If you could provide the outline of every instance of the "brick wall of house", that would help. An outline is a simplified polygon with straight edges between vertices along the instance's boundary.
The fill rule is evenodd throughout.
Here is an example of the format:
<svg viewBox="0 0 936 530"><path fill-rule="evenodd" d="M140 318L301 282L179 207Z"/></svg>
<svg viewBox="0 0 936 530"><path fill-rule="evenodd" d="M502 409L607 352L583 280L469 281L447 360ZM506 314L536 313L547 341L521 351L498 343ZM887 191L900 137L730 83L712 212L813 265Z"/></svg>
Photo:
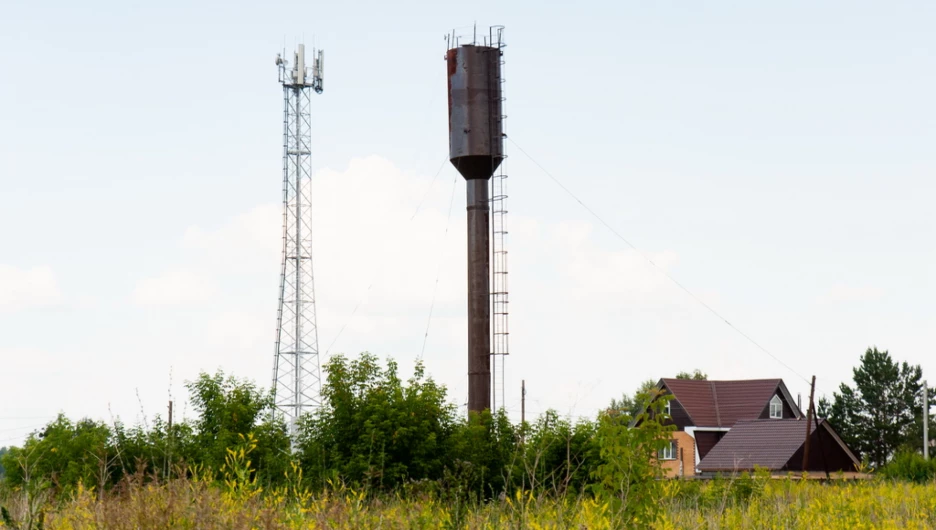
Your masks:
<svg viewBox="0 0 936 530"><path fill-rule="evenodd" d="M693 476L695 463L695 448L694 439L688 433L681 431L672 432L672 437L676 442L676 454L677 458L674 460L666 460L662 461L662 466L666 477L670 478L684 476Z"/></svg>

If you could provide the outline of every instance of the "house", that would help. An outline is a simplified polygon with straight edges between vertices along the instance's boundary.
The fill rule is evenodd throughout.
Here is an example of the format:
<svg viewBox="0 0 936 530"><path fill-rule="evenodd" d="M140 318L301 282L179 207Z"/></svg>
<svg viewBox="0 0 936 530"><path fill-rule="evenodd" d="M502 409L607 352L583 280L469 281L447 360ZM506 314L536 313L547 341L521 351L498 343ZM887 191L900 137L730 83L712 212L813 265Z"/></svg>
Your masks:
<svg viewBox="0 0 936 530"><path fill-rule="evenodd" d="M674 379L663 378L656 386L658 394L671 394L672 398L665 409L676 428L669 446L658 455L668 476L695 476L699 464L739 421L761 419L766 420L801 419L803 415L781 379L741 380L718 381Z"/></svg>
<svg viewBox="0 0 936 530"><path fill-rule="evenodd" d="M742 471L752 471L757 467L768 469L775 474L789 472L802 473L804 448L808 424L810 447L806 471L814 475L825 476L825 472L843 472L847 475L857 475L856 468L860 461L841 439L826 420L808 422L794 419L758 419L738 421L707 454L695 468L703 475L713 475L717 473L732 473Z"/></svg>

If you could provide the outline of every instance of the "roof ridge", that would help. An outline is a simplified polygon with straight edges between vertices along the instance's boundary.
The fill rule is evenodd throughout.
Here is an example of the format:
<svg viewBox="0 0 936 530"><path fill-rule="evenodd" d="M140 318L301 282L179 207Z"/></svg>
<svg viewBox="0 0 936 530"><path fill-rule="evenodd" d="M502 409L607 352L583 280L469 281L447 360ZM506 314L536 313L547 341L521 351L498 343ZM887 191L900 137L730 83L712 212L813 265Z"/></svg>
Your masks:
<svg viewBox="0 0 936 530"><path fill-rule="evenodd" d="M677 401L680 405L680 406L689 418L693 425L695 425L695 421L692 416L687 407L683 405L680 399L672 389L667 386L666 391L673 396L672 400L673 399ZM663 383L663 386L666 386L665 382L667 378L661 378L661 383Z"/></svg>
<svg viewBox="0 0 936 530"><path fill-rule="evenodd" d="M673 377L674 378L661 378L662 381L676 381L690 383L696 383L700 384L705 383L733 383L756 382L764 382L768 381L775 382L783 382L783 378L768 378L746 379L707 379L703 380L689 379L681 379Z"/></svg>
<svg viewBox="0 0 936 530"><path fill-rule="evenodd" d="M749 423L758 422L771 423L784 422L797 421L795 422L805 421L805 419L791 418L755 418L751 419L740 419L735 423ZM825 420L824 419L820 419L820 423Z"/></svg>
<svg viewBox="0 0 936 530"><path fill-rule="evenodd" d="M739 471L743 469L750 469L757 465L777 470L783 469L803 446L802 420L786 418L782 420L755 419L741 420L723 437L695 467L703 472L716 471ZM824 440L823 445L832 442L842 448L852 463L860 462L827 421L820 421L818 429L810 422L810 435L820 430Z"/></svg>
<svg viewBox="0 0 936 530"><path fill-rule="evenodd" d="M752 381L781 380L783 377L758 377L748 378L726 379L716 379L714 378L702 379L684 378L672 377L663 377L660 379L669 380L692 381Z"/></svg>
<svg viewBox="0 0 936 530"><path fill-rule="evenodd" d="M710 384L712 392L716 417L716 422L718 427L722 427L722 423L720 418L720 414L718 401L717 396L716 386L713 380Z"/></svg>

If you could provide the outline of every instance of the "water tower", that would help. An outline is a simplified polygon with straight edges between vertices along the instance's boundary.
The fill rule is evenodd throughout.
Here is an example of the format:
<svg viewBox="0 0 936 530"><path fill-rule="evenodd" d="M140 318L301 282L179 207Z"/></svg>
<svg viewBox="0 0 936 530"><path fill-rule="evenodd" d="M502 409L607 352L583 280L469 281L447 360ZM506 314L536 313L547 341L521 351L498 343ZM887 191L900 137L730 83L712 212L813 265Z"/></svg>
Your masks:
<svg viewBox="0 0 936 530"><path fill-rule="evenodd" d="M450 161L466 180L467 188L468 350L468 412L491 409L491 313L490 264L491 207L490 180L504 158L501 83L502 46L501 39L503 27L492 27L479 43L477 33L466 39L460 38L453 33L448 39L447 62Z"/></svg>

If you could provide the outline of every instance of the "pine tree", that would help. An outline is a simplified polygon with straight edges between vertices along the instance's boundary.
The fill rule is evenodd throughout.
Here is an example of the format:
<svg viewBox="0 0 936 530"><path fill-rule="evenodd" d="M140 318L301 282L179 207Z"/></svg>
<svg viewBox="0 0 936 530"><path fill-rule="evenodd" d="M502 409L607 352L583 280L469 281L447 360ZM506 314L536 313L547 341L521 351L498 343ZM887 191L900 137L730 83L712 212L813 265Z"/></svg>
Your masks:
<svg viewBox="0 0 936 530"><path fill-rule="evenodd" d="M854 388L842 383L838 392L834 392L832 403L824 398L820 400L819 414L828 418L845 442L853 449L865 456L872 465L881 466L901 447L913 447L922 416L922 374L920 366L894 362L887 351L880 351L876 348L869 348L861 358L861 364L853 369Z"/></svg>

